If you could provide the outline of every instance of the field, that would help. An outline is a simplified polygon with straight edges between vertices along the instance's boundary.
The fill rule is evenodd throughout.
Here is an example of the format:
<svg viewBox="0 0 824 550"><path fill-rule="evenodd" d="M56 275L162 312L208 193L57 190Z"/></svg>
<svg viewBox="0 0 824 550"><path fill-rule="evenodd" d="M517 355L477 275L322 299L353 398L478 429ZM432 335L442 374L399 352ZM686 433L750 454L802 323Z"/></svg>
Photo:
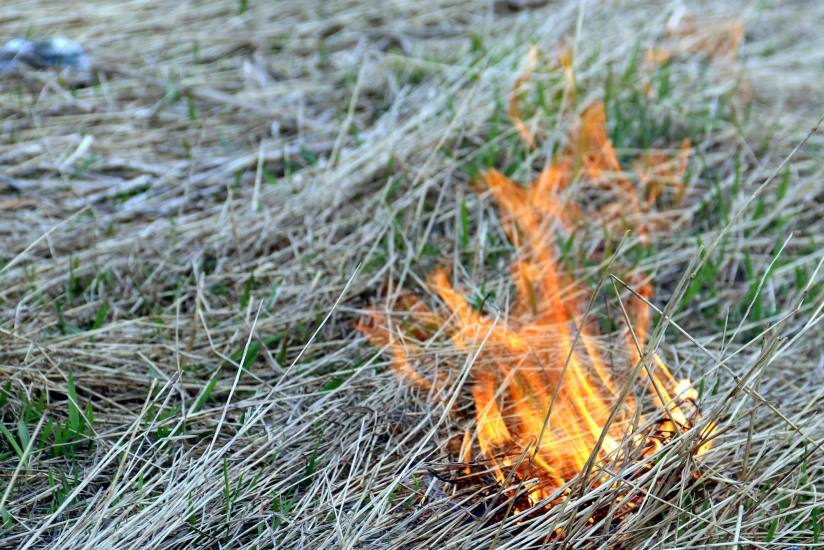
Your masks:
<svg viewBox="0 0 824 550"><path fill-rule="evenodd" d="M813 1L658 2L573 0L281 1L7 1L0 3L0 41L65 37L84 45L90 67L0 69L0 548L444 548L467 549L586 548L815 548L823 544L824 394L824 186L824 135L816 132L824 109L824 4Z"/></svg>

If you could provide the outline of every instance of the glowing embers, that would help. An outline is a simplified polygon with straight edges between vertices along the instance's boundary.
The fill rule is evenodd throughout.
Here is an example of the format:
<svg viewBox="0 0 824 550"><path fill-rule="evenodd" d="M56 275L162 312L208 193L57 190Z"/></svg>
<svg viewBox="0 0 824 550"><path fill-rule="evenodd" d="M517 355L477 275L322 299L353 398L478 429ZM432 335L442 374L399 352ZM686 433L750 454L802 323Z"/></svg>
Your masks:
<svg viewBox="0 0 824 550"><path fill-rule="evenodd" d="M635 296L623 303L631 326L624 325L620 349L610 345L593 318L585 322L583 313L590 298L588 289L561 266L555 235L558 231L570 233L579 222L630 225L642 237L651 230L644 214L655 208L656 197L667 187L679 191L690 144L685 142L677 153L652 152L635 162L640 172L637 182L623 173L606 129L603 105L597 102L584 111L565 148L526 189L493 169L480 178L497 202L501 221L518 254L510 269L517 293L501 323L471 306L466 294L452 286L445 270L435 270L427 282L445 307L436 314L410 293L402 294L390 313L373 311L355 325L375 346L384 347L393 355L393 365L404 379L439 397L452 390L459 369L442 356L435 365L426 349L447 335L458 350L468 357L477 354L469 379L474 406L475 431L462 445L464 457L473 456L472 448L478 448L499 481L504 481L527 448L532 452L541 439L528 476L540 480L533 493L540 499L582 470L597 447L596 457L602 458L622 445L631 422L645 422L636 413L635 397L644 396L664 411L659 441L689 427L694 410L683 410L684 400L672 401L690 382L676 382L659 356L651 355L641 370L639 351L643 352L650 321L646 304ZM572 203L562 192L574 184L602 192L608 199L588 201L585 208ZM629 281L642 297L651 297L651 288L640 273ZM623 392L634 369L640 373L630 393ZM523 460L517 474L523 480L529 460ZM638 189L647 190L642 200Z"/></svg>

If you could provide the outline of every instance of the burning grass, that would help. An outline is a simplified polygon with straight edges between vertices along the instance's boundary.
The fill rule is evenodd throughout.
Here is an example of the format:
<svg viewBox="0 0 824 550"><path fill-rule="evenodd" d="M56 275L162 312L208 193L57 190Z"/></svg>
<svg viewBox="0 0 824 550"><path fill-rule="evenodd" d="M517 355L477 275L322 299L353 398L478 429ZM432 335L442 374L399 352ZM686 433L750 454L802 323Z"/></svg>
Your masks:
<svg viewBox="0 0 824 550"><path fill-rule="evenodd" d="M633 223L640 238L650 238L641 213L638 189L624 178L606 131L603 103L597 102L584 110L563 154L551 161L526 190L492 168L480 178L497 203L509 240L518 244L518 257L510 269L517 295L503 322L471 307L466 295L453 288L444 269L434 271L429 284L445 306L443 315L435 315L414 296L405 295L392 315L376 312L355 326L378 348L388 347L401 375L427 391L454 382L458 370L454 364L427 365L425 349L440 333L450 337L459 350L473 356L472 392L476 413L475 433L468 436L467 455L475 439L501 483L519 455L530 450L532 457L523 467L535 466L539 482L532 500L539 501L586 467L591 455L616 451L636 407L633 397L620 389L637 382L646 387L658 408L668 408L669 425L657 427L655 437L678 435L693 424L676 402L696 399L689 380L675 381L657 352L642 361L650 319L647 304L637 299L619 305L629 324L623 335L627 348L618 361L628 360L625 368L609 368L597 342L597 328L593 320L583 318L590 298L581 282L561 269L555 233L559 228L569 235L577 224L601 224L608 232L620 224ZM594 212L585 212L560 194L574 182L582 188L590 187L601 206ZM671 171L673 160L658 153L647 154L647 173ZM686 155L680 154L678 174L669 178L677 196L682 195ZM640 204L653 210L655 197L647 177L639 179L649 198ZM643 281L639 294L650 299L652 286ZM422 369L413 367L411 355L425 360ZM633 273L632 279L642 280L641 274ZM394 324L389 317L403 318ZM643 416L634 421L645 423Z"/></svg>
<svg viewBox="0 0 824 550"><path fill-rule="evenodd" d="M2 37L64 35L86 46L90 72L25 71L0 76L2 121L0 223L0 530L2 548L487 548L810 547L821 543L821 383L821 137L813 136L767 181L812 124L810 114L821 109L819 7L778 3L753 12L732 4L694 11L629 3L616 26L614 8L585 2L416 4L215 2L204 4L63 3L43 17L27 3L4 2L0 10Z"/></svg>
<svg viewBox="0 0 824 550"><path fill-rule="evenodd" d="M666 174L676 204L683 193L688 141L674 159L658 152L646 154L646 173L636 183L647 197L641 202L637 186L625 178L607 134L603 103L597 102L584 109L562 154L550 161L526 190L492 168L480 178L496 202L506 233L519 252L510 270L517 294L501 323L501 312L489 316L450 284L447 272L440 268L429 277L429 285L445 307L441 315L433 313L415 295L402 294L392 312L376 310L355 325L377 347L389 351L400 378L432 393L461 380L460 368L449 359L433 363L430 349L442 337L449 337L458 349L471 358L471 395L475 410L475 425L462 415L462 422L468 424L459 450L463 465L446 468L449 482L486 503L470 513L492 523L504 522L511 512L519 523L565 505L575 494L584 495L602 485L612 487L612 505L593 497L585 506L591 509L587 527L613 532L644 499L617 478L640 479L663 454L664 447L693 428L699 420L697 392L688 379L676 382L658 353L647 348L651 286L638 271L630 273L640 290L626 303L617 295L625 326L620 337L626 342L623 352L612 349L609 368L603 344L598 343L598 327L590 316L594 294L561 267L556 232L567 238L577 225L601 224L607 232L630 222L642 242L654 238L649 222L662 187L650 188L649 173ZM693 444L686 459L709 448L714 426L705 423L690 438ZM562 195L574 182L582 194L599 197L589 212ZM654 405L655 418L647 421L636 401L634 388L646 388L648 394L638 396ZM566 540L573 534L558 526L544 534L544 542ZM618 270L622 268L602 257L594 260ZM534 147L519 124L518 129L530 148ZM493 481L494 498L483 487ZM476 443L481 455L472 461ZM672 499L675 495L663 492L661 499Z"/></svg>

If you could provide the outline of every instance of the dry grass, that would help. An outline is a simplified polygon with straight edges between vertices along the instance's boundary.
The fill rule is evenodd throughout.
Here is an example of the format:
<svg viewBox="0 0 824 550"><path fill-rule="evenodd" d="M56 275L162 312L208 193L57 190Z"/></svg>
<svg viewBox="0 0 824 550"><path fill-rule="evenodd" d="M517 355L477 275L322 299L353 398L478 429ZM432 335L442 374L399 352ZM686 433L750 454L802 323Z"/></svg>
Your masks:
<svg viewBox="0 0 824 550"><path fill-rule="evenodd" d="M94 70L88 75L44 71L0 75L1 146L0 388L11 388L1 412L0 487L2 548L541 548L815 547L823 536L818 478L824 467L819 409L824 398L820 319L824 295L818 264L822 242L821 136L813 135L769 186L759 187L813 126L822 106L820 6L815 2L700 4L625 2L619 6L572 1L534 2L179 2L34 3L11 0L0 7L0 37L64 35L87 45ZM605 97L609 121L621 158L633 158L641 147L670 147L686 135L694 141L685 200L646 246L630 237L622 266L652 274L655 307L668 313L651 339L678 376L689 377L701 391L702 421L651 457L597 466L614 481L594 486L573 477L564 503L501 522L497 486L469 494L445 480L457 458L453 441L474 425L454 410L471 410L469 388L454 383L427 394L397 379L385 356L351 327L370 305L390 306L402 286L441 306L423 281L434 266L449 266L455 283L477 297L497 288L494 302L504 311L512 287L506 267L513 253L489 196L471 191L476 170L492 165L525 181L541 168L554 144L563 143L578 108ZM614 250L622 235L598 228L570 240L571 269L593 288L607 275L604 262L588 262L592 251ZM524 126L534 132L538 149L529 153L505 113L510 94L532 43L542 55L523 96ZM735 17L747 32L736 57L717 54L706 43L731 31L721 23ZM648 46L667 46L674 52L667 69L655 71L644 57ZM574 45L575 94L556 55ZM432 341L429 357L467 358L448 341ZM696 460L694 451L711 421L717 424L712 448ZM604 519L624 498L638 504L621 522ZM605 320L608 307L597 301L590 315ZM618 297L603 293L615 313ZM650 424L664 413L647 410Z"/></svg>

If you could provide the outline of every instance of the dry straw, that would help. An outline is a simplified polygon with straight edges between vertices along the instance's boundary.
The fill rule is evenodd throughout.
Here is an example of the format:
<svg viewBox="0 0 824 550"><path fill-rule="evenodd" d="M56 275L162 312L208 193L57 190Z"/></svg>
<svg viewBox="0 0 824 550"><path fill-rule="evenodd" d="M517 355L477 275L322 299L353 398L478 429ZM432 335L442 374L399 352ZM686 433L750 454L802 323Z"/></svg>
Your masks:
<svg viewBox="0 0 824 550"><path fill-rule="evenodd" d="M85 45L93 67L89 74L43 70L0 74L0 234L0 388L5 388L0 441L1 548L582 548L815 547L823 536L818 481L824 461L819 411L824 394L821 343L821 138L813 134L778 171L779 164L807 134L822 107L820 5L794 3L673 3L517 2L246 2L9 2L0 5L0 38L65 36ZM559 149L584 106L603 98L624 170L648 147L679 147L669 135L689 131L693 147L681 206L642 214L657 217L650 248L628 272L606 271L606 263L573 263L575 276L612 290L587 313L605 323L636 290L627 275L649 273L655 286L653 340L673 371L700 388L702 420L651 457L588 463L593 479L610 476L612 483L589 484L585 475L569 479L567 498L530 515L506 513L512 488L530 489L532 481L510 477L511 487L478 484L470 491L451 483L465 430L474 430L466 379L479 349L462 352L444 337L426 343L424 361L463 365L452 384L426 392L395 377L391 356L371 346L351 325L372 306L392 312L403 289L413 289L435 310L441 307L424 282L432 268L449 265L453 284L499 308L498 322L506 326L513 285L506 267L513 254L491 199L470 188L474 167L492 165L525 182ZM606 234L600 225L570 240L569 258L585 259L614 249L624 231ZM537 146L528 151L507 113L514 84L519 83L521 129ZM531 77L521 78L531 44L539 52ZM629 501L636 509L616 523L605 519ZM596 345L621 361L609 332ZM571 186L577 200L598 201L586 186ZM665 413L645 407L648 427ZM696 450L709 437L713 447L696 459ZM635 236L626 248L644 248Z"/></svg>

